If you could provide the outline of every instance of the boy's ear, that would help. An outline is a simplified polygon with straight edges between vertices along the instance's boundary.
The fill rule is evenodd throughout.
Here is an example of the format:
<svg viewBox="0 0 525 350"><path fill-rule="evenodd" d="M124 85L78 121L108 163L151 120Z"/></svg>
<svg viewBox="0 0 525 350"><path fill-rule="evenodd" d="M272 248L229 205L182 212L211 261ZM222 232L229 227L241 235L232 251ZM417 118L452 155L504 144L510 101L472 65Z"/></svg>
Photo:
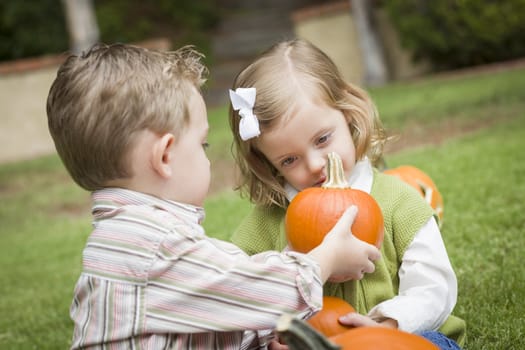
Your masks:
<svg viewBox="0 0 525 350"><path fill-rule="evenodd" d="M174 146L175 140L174 135L170 133L166 133L158 138L154 144L152 152L152 164L153 168L160 176L164 178L168 178L172 175L171 160L172 154L171 156L172 147Z"/></svg>

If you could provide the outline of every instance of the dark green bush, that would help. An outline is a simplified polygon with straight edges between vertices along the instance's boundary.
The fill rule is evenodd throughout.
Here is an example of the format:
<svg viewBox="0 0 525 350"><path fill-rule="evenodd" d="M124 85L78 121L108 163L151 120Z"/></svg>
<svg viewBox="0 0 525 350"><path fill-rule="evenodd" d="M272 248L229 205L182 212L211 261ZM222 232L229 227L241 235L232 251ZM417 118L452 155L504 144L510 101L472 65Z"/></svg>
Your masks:
<svg viewBox="0 0 525 350"><path fill-rule="evenodd" d="M382 2L399 32L402 44L413 51L415 59L425 58L432 62L437 69L457 68L506 60L525 56L525 0L507 0L501 1L485 0L388 0Z"/></svg>
<svg viewBox="0 0 525 350"><path fill-rule="evenodd" d="M132 0L93 0L100 32L100 41L108 43L117 42L134 42L156 37L168 37L175 46L191 43L197 45L201 51L206 53L209 45L207 31L212 28L218 22L219 16L215 0L160 0L154 1ZM69 41L62 1L58 0L0 0L0 61L63 52L68 50Z"/></svg>
<svg viewBox="0 0 525 350"><path fill-rule="evenodd" d="M60 0L27 0L23 1L15 0L2 0L0 3L0 60L7 60L40 55L48 53L56 53L65 51L68 47L68 39L63 10Z"/></svg>
<svg viewBox="0 0 525 350"><path fill-rule="evenodd" d="M154 2L139 0L95 0L97 17L102 41L107 42L131 42L138 41L153 37L167 37L173 42L174 46L178 46L191 43L196 45L205 52L208 46L206 32L215 26L219 18L217 7L214 0L158 0Z"/></svg>

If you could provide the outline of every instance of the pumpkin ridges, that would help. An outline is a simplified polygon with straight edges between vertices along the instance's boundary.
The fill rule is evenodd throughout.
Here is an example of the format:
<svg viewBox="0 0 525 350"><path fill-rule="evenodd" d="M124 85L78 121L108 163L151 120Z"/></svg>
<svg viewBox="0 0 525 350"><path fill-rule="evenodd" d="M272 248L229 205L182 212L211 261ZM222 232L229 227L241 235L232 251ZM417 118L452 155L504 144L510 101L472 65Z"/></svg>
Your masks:
<svg viewBox="0 0 525 350"><path fill-rule="evenodd" d="M310 222L312 219L317 220L318 211L312 209L307 203L307 201L303 201L301 197L306 197L310 196L312 191L316 191L320 188L312 188L298 193L292 204L290 204L294 209L290 211L288 210L285 220L285 224L287 227L289 222L294 222L295 232L309 232L309 234L304 234L300 235L300 240L289 240L292 249L296 251L307 253L309 247L315 247L321 243L323 238L319 234L318 232L312 232L310 228ZM326 230L325 234L330 230Z"/></svg>
<svg viewBox="0 0 525 350"><path fill-rule="evenodd" d="M358 203L359 210L358 215L360 214L364 217L375 217L377 222L372 222L364 220L355 220L351 230L354 235L364 241L374 245L379 248L383 240L384 232L384 223L381 209L368 193L358 190L353 190L354 199L354 203ZM338 218L342 215L343 211L342 211ZM372 201L368 200L372 198Z"/></svg>
<svg viewBox="0 0 525 350"><path fill-rule="evenodd" d="M288 242L293 250L306 253L321 243L325 235L330 231L347 208L351 205L358 205L358 214L351 228L352 233L358 238L366 242L380 247L384 233L384 223L382 213L380 208L370 195L363 191L351 189L346 189L344 193L340 193L341 190L334 190L319 188L311 188L300 192L288 207L285 219L285 224ZM308 197L315 197L317 204L326 202L330 204L316 206L316 210L312 210ZM337 191L334 196L333 191Z"/></svg>
<svg viewBox="0 0 525 350"><path fill-rule="evenodd" d="M358 212L351 229L354 236L379 248L383 240L384 226L382 211L376 201L367 192L351 189L344 178L341 159L335 154L329 154L327 179L321 188L308 188L298 193L288 206L285 218L285 228L288 241L291 248L296 251L306 253L320 244L325 236L334 226L347 208L355 204L358 208Z"/></svg>

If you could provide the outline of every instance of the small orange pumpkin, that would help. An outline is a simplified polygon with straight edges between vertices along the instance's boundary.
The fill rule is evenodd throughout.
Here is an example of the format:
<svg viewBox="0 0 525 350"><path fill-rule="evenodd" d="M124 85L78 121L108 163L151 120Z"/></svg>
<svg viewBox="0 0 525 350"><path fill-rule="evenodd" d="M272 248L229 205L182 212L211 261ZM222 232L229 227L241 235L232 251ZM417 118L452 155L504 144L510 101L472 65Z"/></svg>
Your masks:
<svg viewBox="0 0 525 350"><path fill-rule="evenodd" d="M394 329L381 327L358 327L339 334L335 336L330 337L329 340L338 345L342 346L342 350L352 350L356 349L365 350L375 350L379 349L386 350L439 350L437 346L425 338L418 335Z"/></svg>
<svg viewBox="0 0 525 350"><path fill-rule="evenodd" d="M321 310L313 316L307 320L310 325L325 336L330 337L351 329L352 327L343 325L338 321L339 317L355 311L355 310L351 305L341 298L330 296L323 296L323 306Z"/></svg>
<svg viewBox="0 0 525 350"><path fill-rule="evenodd" d="M358 208L358 212L351 229L354 236L379 248L382 243L384 234L384 224L382 212L375 199L366 192L350 188L345 178L341 158L333 152L328 155L327 178L324 184L320 187L307 188L296 195L288 207L285 218L285 229L289 245L294 250L305 254L320 244L326 234L330 231L347 208L355 204Z"/></svg>
<svg viewBox="0 0 525 350"><path fill-rule="evenodd" d="M426 201L433 209L439 220L438 221L439 225L441 226L443 220L444 208L443 198L436 185L429 175L416 167L408 165L405 165L385 170L383 173L396 176L417 190L423 197Z"/></svg>

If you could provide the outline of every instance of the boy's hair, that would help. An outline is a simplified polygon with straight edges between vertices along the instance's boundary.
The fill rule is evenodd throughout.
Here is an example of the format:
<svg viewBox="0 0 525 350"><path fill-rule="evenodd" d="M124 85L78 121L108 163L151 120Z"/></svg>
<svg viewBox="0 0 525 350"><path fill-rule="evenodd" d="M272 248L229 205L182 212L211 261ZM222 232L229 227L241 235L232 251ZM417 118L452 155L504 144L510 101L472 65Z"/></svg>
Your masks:
<svg viewBox="0 0 525 350"><path fill-rule="evenodd" d="M171 132L177 137L184 129L189 120L188 101L195 88L199 91L205 80L206 68L201 61L202 55L189 46L170 52L159 52L124 44L97 44L86 53L69 56L59 69L55 80L51 86L47 101L48 126L58 153L68 171L76 183L86 190L92 191L104 187L108 181L132 176L129 158L138 131L149 129L154 132Z"/></svg>
<svg viewBox="0 0 525 350"><path fill-rule="evenodd" d="M253 111L259 121L261 133L271 130L291 116L298 96L305 94L314 101L325 103L331 107L341 110L347 120L356 149L356 158L361 159L367 154L374 162L381 157L386 137L375 106L368 94L360 88L345 81L333 61L319 49L305 40L298 39L278 43L264 52L252 63L239 73L234 82L232 89L256 87L256 99ZM239 136L240 115L230 106L230 126L234 136L234 156L239 167L241 178L238 187L243 195L247 195L253 203L267 206L273 204L285 208L288 202L284 188L284 179L275 168L257 148L257 137L244 142Z"/></svg>

